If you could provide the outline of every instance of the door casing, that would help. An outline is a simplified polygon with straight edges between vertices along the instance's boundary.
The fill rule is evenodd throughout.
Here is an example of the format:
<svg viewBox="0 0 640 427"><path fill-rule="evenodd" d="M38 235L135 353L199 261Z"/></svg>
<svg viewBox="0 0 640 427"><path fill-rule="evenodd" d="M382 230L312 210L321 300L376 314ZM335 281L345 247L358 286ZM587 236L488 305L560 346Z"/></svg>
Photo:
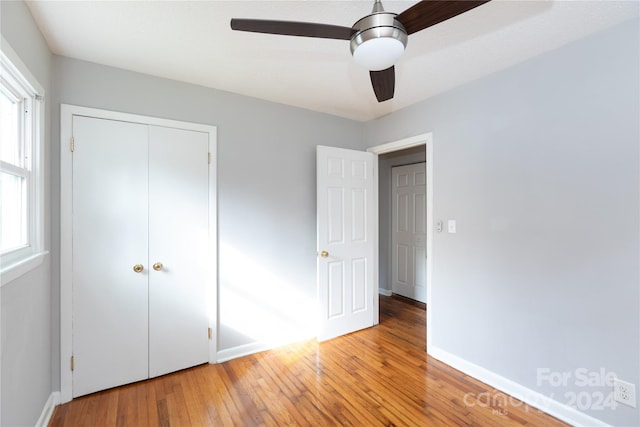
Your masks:
<svg viewBox="0 0 640 427"><path fill-rule="evenodd" d="M433 306L431 297L432 283L431 277L433 253L433 187L433 169L434 165L433 146L433 134L430 132L411 137L386 143L368 148L367 151L371 152L377 155L398 151L418 146L424 145L426 152L426 178L427 182L426 195L426 228L427 232L426 241L426 284L427 288L426 295L426 303L428 307L426 317L427 353L431 353L431 342L429 338L431 335ZM378 224L379 194L378 181L374 181L375 237L374 235L376 252L374 258L375 265L374 268L375 306L375 324L379 324L379 299L377 291L379 287L379 248ZM374 161L375 174L378 176L378 162Z"/></svg>
<svg viewBox="0 0 640 427"><path fill-rule="evenodd" d="M71 367L72 345L72 192L72 161L71 142L73 133L72 122L74 115L169 127L204 132L209 134L210 171L209 176L209 226L208 247L210 255L210 265L207 281L210 285L208 289L209 323L212 333L209 343L209 363L215 363L217 352L218 301L217 266L217 186L216 176L217 130L215 126L178 121L91 108L65 104L61 104L61 127L60 174L61 178L60 211L60 366L61 385L60 402L65 403L72 399L72 374Z"/></svg>

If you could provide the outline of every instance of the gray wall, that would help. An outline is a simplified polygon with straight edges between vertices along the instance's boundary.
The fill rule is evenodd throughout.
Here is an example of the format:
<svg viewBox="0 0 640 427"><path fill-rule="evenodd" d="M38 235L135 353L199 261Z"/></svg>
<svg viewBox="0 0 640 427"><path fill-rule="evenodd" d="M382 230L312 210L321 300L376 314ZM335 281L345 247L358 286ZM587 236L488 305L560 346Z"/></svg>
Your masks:
<svg viewBox="0 0 640 427"><path fill-rule="evenodd" d="M321 144L364 150L363 124L357 122L192 85L56 56L54 60L55 93L52 136L54 143L52 158L55 176L59 175L59 104L64 103L214 125L218 127L218 201L220 316L219 351L267 340L266 344L277 344L277 340L301 337L305 333L303 320L311 312L316 293L315 146ZM60 188L56 185L53 189L53 222L58 222ZM59 282L54 278L53 292L55 301L59 296ZM287 337L270 336L286 328ZM58 230L53 235L54 248L59 243ZM54 336L56 355L58 350L58 330ZM60 255L56 253L52 263L57 264Z"/></svg>
<svg viewBox="0 0 640 427"><path fill-rule="evenodd" d="M432 314L432 345L563 402L565 391L585 392L571 381L565 388L536 383L537 368L574 372L577 368L614 370L621 378L640 385L639 204L639 21L629 22L365 125L356 122L158 78L50 55L23 2L2 2L2 33L47 90L47 162L50 189L47 193L47 248L53 249L50 261L2 289L2 425L34 425L50 392L59 389L59 102L218 125L218 174L221 311L220 348L227 349L256 341L241 319L250 318L260 306L274 316L266 325L295 324L298 313L285 307L299 301L304 309L315 297L315 145L322 144L358 149L427 132L434 133L434 206L436 219L458 219L458 234L434 234ZM639 425L638 411L620 405L616 411L591 411L591 415L617 425Z"/></svg>
<svg viewBox="0 0 640 427"><path fill-rule="evenodd" d="M392 167L417 163L426 161L426 156L425 145L411 148L394 152L383 154L378 157L379 185L379 288L388 290L392 290L392 270L391 247L392 217Z"/></svg>
<svg viewBox="0 0 640 427"><path fill-rule="evenodd" d="M581 387L576 383L575 369L583 368L595 373L601 368L640 386L640 358L639 147L640 143L639 24L636 19L367 124L368 146L433 131L434 145L434 220L457 219L457 234L435 233L433 241L432 301L432 345L566 404L565 393L611 392L611 388ZM616 410L586 411L592 416L616 425L640 425L639 410L620 405ZM553 387L547 381L537 384L538 367L572 374L566 386Z"/></svg>
<svg viewBox="0 0 640 427"><path fill-rule="evenodd" d="M50 262L48 257L41 266L1 288L1 350L2 354L1 371L1 426L12 426L34 425L38 419L52 388L51 327L51 306L58 304L50 297ZM46 91L45 112L45 248L50 249L50 186L51 180L50 155L51 67L52 57L24 2L1 1L0 6L0 27L2 35Z"/></svg>

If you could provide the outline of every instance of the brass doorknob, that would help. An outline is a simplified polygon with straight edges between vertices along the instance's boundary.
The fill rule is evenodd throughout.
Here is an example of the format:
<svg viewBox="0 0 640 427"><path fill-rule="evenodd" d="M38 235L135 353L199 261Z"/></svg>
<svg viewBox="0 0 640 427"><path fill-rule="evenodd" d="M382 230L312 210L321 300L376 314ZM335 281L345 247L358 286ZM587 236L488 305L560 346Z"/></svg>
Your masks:
<svg viewBox="0 0 640 427"><path fill-rule="evenodd" d="M161 262L157 262L153 264L153 268L155 271L159 271L162 270L163 266L163 263Z"/></svg>
<svg viewBox="0 0 640 427"><path fill-rule="evenodd" d="M138 273L142 272L144 268L142 264L137 264L133 266L133 271L137 273Z"/></svg>
<svg viewBox="0 0 640 427"><path fill-rule="evenodd" d="M327 251L321 251L320 254L321 257L326 258L330 255L329 254Z"/></svg>

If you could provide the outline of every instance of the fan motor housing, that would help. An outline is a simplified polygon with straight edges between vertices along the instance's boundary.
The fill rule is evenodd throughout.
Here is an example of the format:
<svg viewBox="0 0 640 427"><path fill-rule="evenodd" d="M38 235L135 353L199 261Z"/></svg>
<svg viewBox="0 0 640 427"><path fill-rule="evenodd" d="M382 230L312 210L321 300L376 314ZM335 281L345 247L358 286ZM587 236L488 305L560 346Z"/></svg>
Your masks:
<svg viewBox="0 0 640 427"><path fill-rule="evenodd" d="M400 22L395 19L397 14L385 11L371 14L357 21L352 27L356 32L351 39L350 44L351 53L353 53L360 45L369 40L377 38L391 38L400 41L406 49L408 37L404 26Z"/></svg>

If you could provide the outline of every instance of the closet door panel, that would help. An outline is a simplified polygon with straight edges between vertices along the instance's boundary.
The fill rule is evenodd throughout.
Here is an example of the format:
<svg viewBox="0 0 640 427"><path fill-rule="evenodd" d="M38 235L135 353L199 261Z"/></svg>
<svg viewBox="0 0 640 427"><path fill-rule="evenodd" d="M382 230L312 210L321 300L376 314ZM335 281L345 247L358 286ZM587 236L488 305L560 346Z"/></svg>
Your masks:
<svg viewBox="0 0 640 427"><path fill-rule="evenodd" d="M108 120L76 116L73 120L73 133L75 144L73 155L73 298L73 353L75 364L73 375L73 397L148 378L148 252L147 155L148 127L143 125ZM141 272L135 272L133 268L137 263L145 266Z"/></svg>
<svg viewBox="0 0 640 427"><path fill-rule="evenodd" d="M208 312L206 302L206 287L208 252L208 172L208 135L200 132L154 126L150 126L149 165L149 258L151 266L158 263L149 273L149 376L153 377L208 362Z"/></svg>

